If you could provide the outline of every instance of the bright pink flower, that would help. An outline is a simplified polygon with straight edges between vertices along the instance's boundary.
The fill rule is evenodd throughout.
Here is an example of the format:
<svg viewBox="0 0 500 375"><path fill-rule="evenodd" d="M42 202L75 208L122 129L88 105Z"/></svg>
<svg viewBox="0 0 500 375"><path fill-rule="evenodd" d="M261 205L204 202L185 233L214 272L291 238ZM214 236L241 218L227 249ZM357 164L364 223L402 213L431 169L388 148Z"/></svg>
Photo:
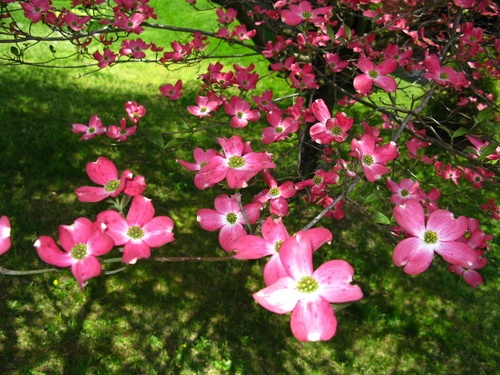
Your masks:
<svg viewBox="0 0 500 375"><path fill-rule="evenodd" d="M373 182L380 178L381 176L390 172L390 170L386 167L386 163L396 158L398 154L396 144L392 141L388 144L381 146L376 146L374 138L368 135L362 135L361 140L353 139L351 143L351 151L350 155L354 156L360 160L362 164L363 170L368 181Z"/></svg>
<svg viewBox="0 0 500 375"><path fill-rule="evenodd" d="M278 109L268 112L267 117L267 121L271 126L263 129L262 134L262 142L265 144L270 144L275 142L279 142L289 137L293 133L297 132L299 128L299 124L291 117L282 118L282 112Z"/></svg>
<svg viewBox="0 0 500 375"><path fill-rule="evenodd" d="M272 90L267 90L260 96L252 96L253 101L256 103L260 111L268 112L271 111L278 109L278 107L272 100L273 93Z"/></svg>
<svg viewBox="0 0 500 375"><path fill-rule="evenodd" d="M26 2L22 2L20 4L24 11L24 16L29 19L34 23L39 22L42 18L44 16L51 10L56 9L50 5L52 1L48 0L31 0Z"/></svg>
<svg viewBox="0 0 500 375"><path fill-rule="evenodd" d="M140 38L136 40L124 40L121 45L120 54L125 56L130 55L136 59L141 59L146 57L144 50L147 50L151 45L146 43Z"/></svg>
<svg viewBox="0 0 500 375"><path fill-rule="evenodd" d="M322 99L319 99L312 103L311 108L313 114L319 122L315 123L309 130L312 140L319 144L329 144L333 142L343 143L347 138L347 133L354 123L354 119L347 117L345 113L341 112L337 112L334 119L331 117L330 112L326 105Z"/></svg>
<svg viewBox="0 0 500 375"><path fill-rule="evenodd" d="M233 128L243 128L247 126L248 122L257 122L260 118L260 114L258 110L251 110L251 104L245 101L237 96L232 96L229 102L225 102L224 105L225 112L232 117L231 118L230 123Z"/></svg>
<svg viewBox="0 0 500 375"><path fill-rule="evenodd" d="M197 96L196 100L197 106L188 106L187 109L190 113L201 118L206 116L210 117L210 113L217 110L219 106L219 103L215 101L209 99L209 97Z"/></svg>
<svg viewBox="0 0 500 375"><path fill-rule="evenodd" d="M137 130L137 126L132 126L127 128L126 124L126 120L127 119L123 118L120 121L120 127L115 125L112 125L108 126L106 134L107 136L120 142L125 141L128 137L133 135L135 134Z"/></svg>
<svg viewBox="0 0 500 375"><path fill-rule="evenodd" d="M472 136L466 135L467 139L470 141L473 146L474 153L470 153L471 157L476 158L481 157L483 152L490 143L489 141L484 141L484 142ZM494 152L486 156L486 159L492 160L496 160L500 159L500 146L498 146Z"/></svg>
<svg viewBox="0 0 500 375"><path fill-rule="evenodd" d="M86 170L88 175L91 180L102 187L84 186L76 189L75 192L80 202L98 202L110 197L115 197L122 192L130 196L134 196L142 194L146 187L144 177L140 176L133 177L133 173L125 169L119 179L117 169L113 162L104 157L99 157L96 162L87 163Z"/></svg>
<svg viewBox="0 0 500 375"><path fill-rule="evenodd" d="M235 240L232 247L236 252L233 258L243 260L258 259L270 255L270 257L265 266L263 272L264 279L266 286L272 285L279 279L288 275L281 261L279 254L280 248L284 241L290 237L283 223L281 218L275 219L269 216L262 225L261 233L262 237L251 235L243 235ZM313 252L326 243L331 243L332 239L332 234L328 229L322 228L314 228L300 232L303 236L307 236L311 242Z"/></svg>
<svg viewBox="0 0 500 375"><path fill-rule="evenodd" d="M311 187L311 193L314 195L321 195L327 187L327 185L337 184L339 180L339 174L334 170L327 172L321 169L318 169L313 177L309 179L296 183L295 186L297 190L301 190L307 187Z"/></svg>
<svg viewBox="0 0 500 375"><path fill-rule="evenodd" d="M409 200L402 205L396 206L393 211L394 217L397 222L410 236L398 243L394 250L393 259L396 266L404 266L404 271L409 274L418 274L426 270L432 262L435 252L442 256L448 263L467 268L471 265L476 263L478 257L474 250L466 244L458 241L464 234L468 227L467 219L463 216L455 219L451 212L440 209L432 212L426 221L424 210L420 202Z"/></svg>
<svg viewBox="0 0 500 375"><path fill-rule="evenodd" d="M60 267L71 267L71 271L81 288L84 288L88 279L98 276L102 270L101 264L96 257L108 253L114 246L113 240L103 231L106 227L101 221L92 222L86 218L82 217L75 220L72 225L61 225L59 228L59 237L60 243L64 251L59 248L52 237L44 236L39 237L34 245L41 259L46 263Z"/></svg>
<svg viewBox="0 0 500 375"><path fill-rule="evenodd" d="M493 219L498 220L500 219L500 205L497 205L494 200L493 198L489 198L488 203L486 203L480 206L481 210L488 211L492 212L492 215Z"/></svg>
<svg viewBox="0 0 500 375"><path fill-rule="evenodd" d="M218 8L217 7L216 12L218 19L218 23L223 24L229 24L235 21L236 15L237 17L237 11L232 8L228 8L224 11L222 8Z"/></svg>
<svg viewBox="0 0 500 375"><path fill-rule="evenodd" d="M163 63L170 61L174 62L183 60L185 58L192 53L192 47L189 43L183 44L178 43L180 42L175 41L171 43L171 46L173 50L172 52L165 52L161 60L162 64Z"/></svg>
<svg viewBox="0 0 500 375"><path fill-rule="evenodd" d="M219 143L223 149L223 155L218 155L211 158L206 165L204 165L198 173L204 178L208 184L215 184L226 179L230 189L239 189L248 186L248 181L259 172L264 169L276 167L271 158L271 154L264 152L252 152L248 143L244 143L240 136L235 135L230 138L218 138Z"/></svg>
<svg viewBox="0 0 500 375"><path fill-rule="evenodd" d="M132 32L136 34L143 33L144 29L141 25L143 21L147 19L147 15L140 13L135 12L129 18L126 14L122 12L118 12L115 16L115 21L113 25L114 27L121 28L128 32Z"/></svg>
<svg viewBox="0 0 500 375"><path fill-rule="evenodd" d="M326 62L330 68L331 68L332 72L337 73L345 69L349 64L350 63L346 60L340 60L340 57L338 53L333 54L331 53L326 53L324 56Z"/></svg>
<svg viewBox="0 0 500 375"><path fill-rule="evenodd" d="M394 92L397 88L397 84L394 78L386 75L393 72L398 66L397 62L393 59L387 59L377 66L369 59L365 57L361 57L355 65L364 73L354 77L353 84L356 91L361 94L365 94L369 92L374 84L387 92Z"/></svg>
<svg viewBox="0 0 500 375"><path fill-rule="evenodd" d="M235 27L231 33L230 37L232 38L236 37L238 40L242 41L251 39L256 33L256 30L252 30L248 31L247 32L246 25L242 24Z"/></svg>
<svg viewBox="0 0 500 375"><path fill-rule="evenodd" d="M221 246L225 251L229 252L233 250L232 244L237 238L247 234L243 226L247 224L241 210L237 199L234 195L230 197L228 195L222 194L215 198L214 205L216 210L203 208L197 211L197 220L200 224L202 228L208 231L215 231L220 229L219 234L219 242ZM253 202L244 206L243 209L250 224L254 224L260 216L261 204L257 202Z"/></svg>
<svg viewBox="0 0 500 375"><path fill-rule="evenodd" d="M143 105L139 105L134 101L129 101L124 104L125 110L127 114L131 121L137 124L141 118L145 116L147 112L145 107Z"/></svg>
<svg viewBox="0 0 500 375"><path fill-rule="evenodd" d="M432 80L441 85L452 85L456 89L460 89L465 86L468 86L469 84L464 73L462 72L457 72L450 67L446 66L442 67L438 58L436 54L431 54L424 59L424 64L428 71L423 74L423 77L427 79Z"/></svg>
<svg viewBox="0 0 500 375"><path fill-rule="evenodd" d="M434 166L437 175L445 179L450 179L456 184L454 185L458 185L458 180L462 175L462 174L461 170L457 168L453 168L451 164L444 165L444 163L440 161L435 161Z"/></svg>
<svg viewBox="0 0 500 375"><path fill-rule="evenodd" d="M280 259L288 275L281 278L271 285L261 290L253 295L254 299L262 306L268 310L278 314L292 312L291 321L291 329L294 336L301 341L330 340L336 332L337 322L331 303L344 303L356 301L364 296L358 285L351 285L354 270L347 262L340 260L332 260L325 263L313 272L312 257L313 249L310 237L300 232L285 240L279 250Z"/></svg>
<svg viewBox="0 0 500 375"><path fill-rule="evenodd" d="M171 100L178 100L182 95L182 91L181 93L183 81L179 79L176 83L175 85L170 84L166 84L159 87L160 90L163 95Z"/></svg>
<svg viewBox="0 0 500 375"><path fill-rule="evenodd" d="M138 259L149 258L151 254L151 249L162 246L174 240L174 234L172 233L174 225L173 221L167 216L158 216L154 217L155 210L151 201L152 200L140 195L134 197L127 215L126 219L116 211L109 210L100 213L97 218L107 225L106 233L113 239L115 246L124 246L123 251L122 261L127 264L134 264Z"/></svg>
<svg viewBox="0 0 500 375"><path fill-rule="evenodd" d="M430 193L426 193L424 190L419 190L420 201L423 206L423 207L427 209L427 212L431 212L436 210L439 209L439 204L438 206L437 200L439 200L441 193L439 189L437 188L433 188L428 192Z"/></svg>
<svg viewBox="0 0 500 375"><path fill-rule="evenodd" d="M102 122L98 116L99 115L92 115L89 121L89 125L79 124L72 124L72 132L76 134L80 133L84 133L80 139L81 140L87 140L92 138L106 133L107 129L103 126Z"/></svg>
<svg viewBox="0 0 500 375"><path fill-rule="evenodd" d="M478 258L476 262L472 264L468 267L462 267L455 265L450 265L448 269L449 271L457 274L463 277L464 281L469 285L475 288L483 283L483 279L477 270L485 267L487 263L487 259L482 257L483 251L477 251Z"/></svg>
<svg viewBox="0 0 500 375"><path fill-rule="evenodd" d="M98 59L98 66L99 68L103 68L109 65L115 61L118 56L118 54L113 53L109 48L105 48L104 53L102 54L98 51L93 52L93 56L97 61Z"/></svg>
<svg viewBox="0 0 500 375"><path fill-rule="evenodd" d="M397 63L398 65L402 67L407 66L410 61L411 61L411 57L413 53L413 49L409 48L403 51L400 51L398 46L394 44L390 43L389 43L383 53L384 57L394 59Z"/></svg>
<svg viewBox="0 0 500 375"><path fill-rule="evenodd" d="M289 10L286 9L281 12L282 21L286 24L292 26L296 26L303 22L306 22L315 24L319 24L325 22L325 15L332 11L332 6L317 8L313 9L311 3L308 1L301 1L298 5L292 4L289 6Z"/></svg>
<svg viewBox="0 0 500 375"><path fill-rule="evenodd" d="M79 31L83 29L86 25L85 24L92 18L89 16L83 16L81 17L71 12L66 12L65 16L64 17L64 21L71 29L75 31Z"/></svg>
<svg viewBox="0 0 500 375"><path fill-rule="evenodd" d="M10 221L8 217L4 215L0 217L0 255L6 253L4 252L8 251L12 244L11 241L10 237L11 231L11 226Z"/></svg>
<svg viewBox="0 0 500 375"><path fill-rule="evenodd" d="M255 89L259 78L259 74L255 72L251 72L251 69L238 69L234 77L233 82L237 85L240 90L245 90L249 91Z"/></svg>
<svg viewBox="0 0 500 375"><path fill-rule="evenodd" d="M204 152L201 148L195 148L193 152L195 163L177 159L176 161L180 164L185 168L191 171L199 171L203 166L207 164L210 159L215 156L221 154L211 148ZM194 184L198 189L203 190L209 187L213 187L214 185L207 182L201 174L197 173L194 178Z"/></svg>
<svg viewBox="0 0 500 375"><path fill-rule="evenodd" d="M419 201L422 200L419 189L419 184L418 182L408 178L403 179L399 184L388 178L386 181L386 185L388 189L394 193L390 198L391 203L399 205L404 203L406 201L411 199Z"/></svg>
<svg viewBox="0 0 500 375"><path fill-rule="evenodd" d="M287 216L289 207L287 200L295 195L296 191L293 182L287 181L280 185L279 186L268 170L263 171L264 178L269 187L254 197L254 201L258 201L261 203L265 203L270 200L270 213L279 216Z"/></svg>

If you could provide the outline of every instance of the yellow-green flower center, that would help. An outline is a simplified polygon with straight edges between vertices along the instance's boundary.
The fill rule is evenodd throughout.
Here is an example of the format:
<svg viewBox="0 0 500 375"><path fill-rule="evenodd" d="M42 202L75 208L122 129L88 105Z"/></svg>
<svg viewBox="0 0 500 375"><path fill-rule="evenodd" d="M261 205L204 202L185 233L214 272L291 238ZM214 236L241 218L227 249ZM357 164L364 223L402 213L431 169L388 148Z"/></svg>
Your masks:
<svg viewBox="0 0 500 375"><path fill-rule="evenodd" d="M300 280L297 285L296 288L299 292L306 293L311 293L317 290L319 287L317 280L310 276L305 276L300 279Z"/></svg>
<svg viewBox="0 0 500 375"><path fill-rule="evenodd" d="M312 180L315 185L320 185L323 181L323 177L319 175L315 175Z"/></svg>
<svg viewBox="0 0 500 375"><path fill-rule="evenodd" d="M112 192L116 190L119 186L120 184L120 180L110 180L105 186L104 188L107 193Z"/></svg>
<svg viewBox="0 0 500 375"><path fill-rule="evenodd" d="M374 162L374 160L372 156L370 155L365 155L363 158L363 163L368 166L371 166Z"/></svg>
<svg viewBox="0 0 500 375"><path fill-rule="evenodd" d="M274 187L269 190L269 194L274 197L281 195L279 194L281 193L279 188L275 187Z"/></svg>
<svg viewBox="0 0 500 375"><path fill-rule="evenodd" d="M237 216L236 214L231 212L232 213L227 214L226 217L227 222L232 225L236 223L237 221Z"/></svg>
<svg viewBox="0 0 500 375"><path fill-rule="evenodd" d="M280 240L276 242L275 245L275 251L278 252L279 252L280 248L284 241Z"/></svg>
<svg viewBox="0 0 500 375"><path fill-rule="evenodd" d="M304 19L308 19L312 17L312 13L308 11L304 11L304 13L303 11L301 15Z"/></svg>
<svg viewBox="0 0 500 375"><path fill-rule="evenodd" d="M374 79L378 78L379 74L378 72L374 70L370 70L368 73L368 76L373 79Z"/></svg>
<svg viewBox="0 0 500 375"><path fill-rule="evenodd" d="M332 135L340 136L342 133L342 128L340 126L336 125L337 126L332 127L330 131Z"/></svg>
<svg viewBox="0 0 500 375"><path fill-rule="evenodd" d="M401 191L401 196L405 197L409 195L409 194L408 190L404 189L402 190Z"/></svg>
<svg viewBox="0 0 500 375"><path fill-rule="evenodd" d="M145 234L144 230L141 227L137 226L130 226L127 232L128 237L129 237L135 240L142 238Z"/></svg>
<svg viewBox="0 0 500 375"><path fill-rule="evenodd" d="M276 126L275 132L278 133L282 133L284 129L282 126L278 126L277 128Z"/></svg>
<svg viewBox="0 0 500 375"><path fill-rule="evenodd" d="M86 256L87 252L87 247L85 244L79 243L80 244L76 244L71 250L71 255L74 259L79 260L81 260Z"/></svg>
<svg viewBox="0 0 500 375"><path fill-rule="evenodd" d="M426 231L424 234L424 242L427 244L434 244L438 242L438 236L436 232L432 231Z"/></svg>
<svg viewBox="0 0 500 375"><path fill-rule="evenodd" d="M442 72L443 73L440 73L439 77L443 80L447 80L449 77L450 76L446 73Z"/></svg>
<svg viewBox="0 0 500 375"><path fill-rule="evenodd" d="M232 168L242 168L245 164L245 159L239 156L231 156L228 161L228 166Z"/></svg>

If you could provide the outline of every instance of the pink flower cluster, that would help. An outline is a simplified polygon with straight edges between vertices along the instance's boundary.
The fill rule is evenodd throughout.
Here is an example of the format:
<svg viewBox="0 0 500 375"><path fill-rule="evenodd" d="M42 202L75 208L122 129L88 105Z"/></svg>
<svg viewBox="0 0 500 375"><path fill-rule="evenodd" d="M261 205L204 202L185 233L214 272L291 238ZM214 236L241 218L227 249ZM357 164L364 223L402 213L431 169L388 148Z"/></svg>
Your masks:
<svg viewBox="0 0 500 375"><path fill-rule="evenodd" d="M148 113L143 105L139 105L134 101L129 101L124 104L127 117L134 125L127 128L127 119L123 117L120 121L120 126L112 125L105 127L98 115L92 115L88 125L78 123L72 124L72 132L76 134L83 133L80 140L88 140L101 135L105 134L110 138L115 139L118 141L125 141L130 136L134 135L137 131L139 120Z"/></svg>

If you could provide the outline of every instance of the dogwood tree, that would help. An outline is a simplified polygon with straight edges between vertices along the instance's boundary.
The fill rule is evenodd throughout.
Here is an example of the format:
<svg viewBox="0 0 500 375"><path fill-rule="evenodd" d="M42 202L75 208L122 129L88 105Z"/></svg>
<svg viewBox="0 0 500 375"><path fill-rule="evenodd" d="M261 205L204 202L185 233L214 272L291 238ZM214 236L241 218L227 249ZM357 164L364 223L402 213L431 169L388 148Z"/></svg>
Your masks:
<svg viewBox="0 0 500 375"><path fill-rule="evenodd" d="M166 23L147 0L78 0L54 3L50 0L0 0L1 62L6 65L24 64L38 66L109 69L121 63L155 63L167 68L197 64L211 58L201 74L192 79L199 84L198 94L182 112L192 122L185 135L155 134L153 142L168 151L174 145L193 149L193 160L177 160L188 171L194 172L194 185L198 190L226 188L233 194L220 193L213 208L200 207L196 217L203 230L218 231L221 248L235 259L255 259L271 255L263 273L266 287L253 296L266 309L279 314L291 312L292 333L302 341L328 340L335 334L337 323L331 303L352 303L364 295L353 281L354 269L344 260L331 260L313 270L312 254L333 238L330 230L316 226L329 220L350 220L342 208L348 204L364 204L375 222L389 226L399 241L393 252L394 264L410 275L424 272L437 254L473 288L484 282L478 270L486 266L490 236L481 230L479 219L464 216L452 200L440 201L441 192L455 188L465 192L483 188L487 201L470 203L498 220L500 209L497 195L500 157L498 101L491 87L500 77L499 7L493 0L414 1L347 0L279 1L188 0L193 12L211 10L215 21L212 28L198 29ZM70 267L80 286L102 272L98 257L123 246L123 263L130 264L151 256L151 249L173 241L174 222L166 216L156 216L151 202L145 195L147 177L134 176L128 169L120 175L112 161L102 157L86 166L90 179L101 187L77 187L75 192L81 202L94 202L113 197L116 210L103 211L94 221L79 217L73 225L60 227L61 250L53 239L42 235L34 244L42 260L59 267ZM86 141L105 136L121 142L133 142L147 109L133 101L125 103L126 116L118 126L104 125L96 113L89 114L88 124L68 124L68 129ZM298 196L318 208L316 217L304 223L302 230L290 235L284 224L288 216L301 217L289 204L290 198ZM221 43L241 49L269 68L267 74L260 73L254 64L240 65L241 54L216 58ZM164 83L153 95L163 94L165 101L178 101L183 94L183 80ZM191 143L189 135L209 129L217 135L217 144L206 151ZM141 36L148 28L181 36L166 46ZM11 247L9 213L1 213L0 254ZM58 41L75 45L75 52L64 56L53 46ZM32 51L41 45L50 50L53 59L40 61ZM369 212L373 201L387 201L386 211ZM286 83L286 94L274 92L271 79ZM261 188L258 194L248 193L248 187ZM2 274L18 274L1 267ZM181 0L171 2L173 10Z"/></svg>

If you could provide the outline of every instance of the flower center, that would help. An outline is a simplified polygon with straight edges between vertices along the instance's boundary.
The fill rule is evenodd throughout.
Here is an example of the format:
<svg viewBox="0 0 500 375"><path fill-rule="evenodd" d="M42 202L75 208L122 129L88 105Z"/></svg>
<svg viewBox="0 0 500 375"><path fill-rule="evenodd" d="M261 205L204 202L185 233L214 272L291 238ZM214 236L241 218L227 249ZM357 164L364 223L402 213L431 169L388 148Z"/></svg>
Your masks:
<svg viewBox="0 0 500 375"><path fill-rule="evenodd" d="M242 117L243 119L244 113L242 111L238 111L236 115L237 115L237 117L241 119Z"/></svg>
<svg viewBox="0 0 500 375"><path fill-rule="evenodd" d="M405 197L409 195L409 194L408 190L404 189L403 189L400 194L401 194L401 196Z"/></svg>
<svg viewBox="0 0 500 375"><path fill-rule="evenodd" d="M449 77L450 76L446 73L440 73L439 77L443 80L447 80Z"/></svg>
<svg viewBox="0 0 500 375"><path fill-rule="evenodd" d="M137 226L130 226L127 232L128 237L133 238L131 239L137 240L143 237L145 234L144 230L141 227Z"/></svg>
<svg viewBox="0 0 500 375"><path fill-rule="evenodd" d="M284 241L282 240L280 240L276 242L275 245L275 251L278 253L280 249L280 248Z"/></svg>
<svg viewBox="0 0 500 375"><path fill-rule="evenodd" d="M120 180L110 180L105 186L104 188L107 193L115 191L119 186L120 184Z"/></svg>
<svg viewBox="0 0 500 375"><path fill-rule="evenodd" d="M305 276L300 279L300 280L297 285L296 288L299 292L306 293L311 293L317 290L319 287L317 280L310 276Z"/></svg>
<svg viewBox="0 0 500 375"><path fill-rule="evenodd" d="M379 74L378 72L374 70L370 70L368 73L368 76L373 79L374 79L378 78Z"/></svg>
<svg viewBox="0 0 500 375"><path fill-rule="evenodd" d="M362 160L365 165L370 166L374 163L374 160L372 156L370 155L365 155Z"/></svg>
<svg viewBox="0 0 500 375"><path fill-rule="evenodd" d="M239 156L231 156L228 161L228 166L232 168L242 168L245 164L245 159Z"/></svg>
<svg viewBox="0 0 500 375"><path fill-rule="evenodd" d="M276 197L280 195L280 193L281 193L279 188L278 187L274 187L269 190L269 194L274 197Z"/></svg>
<svg viewBox="0 0 500 375"><path fill-rule="evenodd" d="M308 19L312 17L312 13L308 11L304 11L304 13L303 11L301 15L304 19Z"/></svg>
<svg viewBox="0 0 500 375"><path fill-rule="evenodd" d="M424 234L424 242L427 244L433 244L437 243L438 239L438 236L436 232L432 231L426 231Z"/></svg>
<svg viewBox="0 0 500 375"><path fill-rule="evenodd" d="M278 133L282 133L284 129L283 128L282 126L278 126L277 128L276 126L275 132Z"/></svg>
<svg viewBox="0 0 500 375"><path fill-rule="evenodd" d="M74 259L79 260L81 260L86 256L87 252L87 247L85 244L79 243L80 244L76 244L71 250L71 255Z"/></svg>
<svg viewBox="0 0 500 375"><path fill-rule="evenodd" d="M237 221L237 215L234 213L232 212L228 214L227 213L226 218L227 222L232 225L236 223Z"/></svg>
<svg viewBox="0 0 500 375"><path fill-rule="evenodd" d="M94 133L96 129L93 127L89 127L88 129L88 133Z"/></svg>
<svg viewBox="0 0 500 375"><path fill-rule="evenodd" d="M315 185L320 185L323 181L323 177L319 175L315 175L317 176L314 176L312 180Z"/></svg>
<svg viewBox="0 0 500 375"><path fill-rule="evenodd" d="M204 113L208 111L208 108L206 107L201 107L200 110L201 113Z"/></svg>
<svg viewBox="0 0 500 375"><path fill-rule="evenodd" d="M330 129L332 135L340 136L342 133L342 129L341 127L336 125L337 126L332 127L331 130Z"/></svg>

